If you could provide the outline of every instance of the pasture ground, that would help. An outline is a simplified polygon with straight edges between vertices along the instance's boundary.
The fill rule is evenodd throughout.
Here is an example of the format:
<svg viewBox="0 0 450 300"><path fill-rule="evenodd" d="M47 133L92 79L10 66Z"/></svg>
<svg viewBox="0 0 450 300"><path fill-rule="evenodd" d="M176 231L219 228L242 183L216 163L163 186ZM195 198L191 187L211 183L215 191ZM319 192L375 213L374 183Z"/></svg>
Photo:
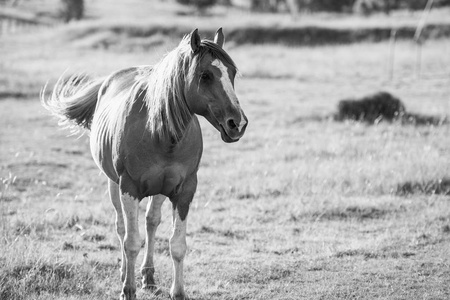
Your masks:
<svg viewBox="0 0 450 300"><path fill-rule="evenodd" d="M205 147L199 175L199 187L188 217L188 251L185 263L186 292L193 299L448 299L450 275L450 182L450 125L420 126L385 123L371 125L349 122L337 123L326 117L335 111L338 100L385 90L399 97L410 112L439 117L450 116L450 72L450 44L446 39L426 42L423 51L422 78L414 77L415 48L407 41L397 43L394 80L387 80L388 43L373 43L317 47L288 47L272 45L234 46L228 49L243 74L236 82L238 95L250 121L246 136L237 144L224 144L215 130L202 119ZM41 107L36 94L47 80L53 81L70 66L70 71L86 70L89 74L104 75L116 69L132 65L155 63L162 54L175 44L166 42L145 50L97 49L81 37L65 45L52 41L66 30L55 29L38 36L32 35L0 44L0 83L4 96L0 101L0 299L117 299L120 292L118 243L114 227L114 213L106 192L106 181L91 159L87 137L69 137ZM171 280L171 263L168 250L168 238L171 232L169 200L163 206L163 221L157 233L156 265L157 281L166 294L153 297L145 292L138 291L138 299L166 299ZM142 220L145 206L141 203Z"/></svg>

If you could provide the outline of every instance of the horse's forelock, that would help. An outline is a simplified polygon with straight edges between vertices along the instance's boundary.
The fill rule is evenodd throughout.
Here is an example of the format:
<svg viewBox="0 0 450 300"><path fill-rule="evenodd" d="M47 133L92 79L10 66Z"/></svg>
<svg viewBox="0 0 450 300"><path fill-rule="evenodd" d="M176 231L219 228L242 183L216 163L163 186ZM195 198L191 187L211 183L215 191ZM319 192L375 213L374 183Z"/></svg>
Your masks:
<svg viewBox="0 0 450 300"><path fill-rule="evenodd" d="M206 54L210 54L213 58L218 59L225 63L229 65L237 71L237 67L235 63L226 51L220 46L211 40L203 39L200 44L199 50L195 54L191 62L192 63L199 63ZM189 56L193 55L192 54L190 46L190 35L186 35L179 44L178 48L182 50L183 55Z"/></svg>
<svg viewBox="0 0 450 300"><path fill-rule="evenodd" d="M237 69L236 65L232 59L224 49L217 44L209 40L202 40L200 45L199 56L201 57L209 53L213 58L218 59L223 62L232 67L236 71L238 70Z"/></svg>

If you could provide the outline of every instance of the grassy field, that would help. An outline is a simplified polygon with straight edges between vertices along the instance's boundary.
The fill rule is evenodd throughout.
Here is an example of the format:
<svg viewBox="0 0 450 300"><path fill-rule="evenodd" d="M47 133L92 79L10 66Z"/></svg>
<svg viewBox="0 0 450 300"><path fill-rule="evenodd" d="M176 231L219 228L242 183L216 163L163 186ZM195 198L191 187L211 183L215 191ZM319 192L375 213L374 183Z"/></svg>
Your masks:
<svg viewBox="0 0 450 300"><path fill-rule="evenodd" d="M245 137L237 144L224 144L215 130L202 119L205 149L199 173L199 187L188 218L188 251L185 262L186 289L190 299L450 299L450 261L448 250L450 246L450 124L435 126L417 126L383 122L377 125L349 122L336 122L328 118L335 110L339 100L386 90L399 97L410 112L438 117L450 116L450 41L433 39L424 45L421 79L414 75L415 49L412 43L404 41L397 43L394 79L387 77L388 43L369 43L315 47L288 47L276 45L232 45L227 50L235 60L242 75L236 82L237 94L250 121ZM0 299L117 299L120 292L119 271L119 247L114 228L114 213L106 192L106 181L91 160L87 136L70 137L40 105L37 94L48 79L52 83L67 69L102 76L124 66L155 63L176 42L170 38L155 36L155 43L142 49L135 41L127 40L108 50L96 46L96 40L70 35L86 24L73 24L35 34L5 38L0 44L0 149ZM158 297L139 291L138 299L167 299L171 280L171 262L168 249L168 238L171 232L170 204L167 200L163 208L163 221L157 233L156 280L166 294ZM145 206L141 203L142 220Z"/></svg>

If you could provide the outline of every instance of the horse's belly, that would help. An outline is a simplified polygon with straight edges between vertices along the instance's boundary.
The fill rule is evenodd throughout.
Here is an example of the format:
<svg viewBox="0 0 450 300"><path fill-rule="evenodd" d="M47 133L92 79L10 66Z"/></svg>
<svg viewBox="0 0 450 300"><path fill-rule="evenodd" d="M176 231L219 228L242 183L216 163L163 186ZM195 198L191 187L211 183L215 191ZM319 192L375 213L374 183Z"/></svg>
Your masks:
<svg viewBox="0 0 450 300"><path fill-rule="evenodd" d="M119 179L118 175L114 167L111 148L106 146L99 146L99 143L95 142L91 142L91 153L94 160L98 167L108 178L117 183L118 183Z"/></svg>
<svg viewBox="0 0 450 300"><path fill-rule="evenodd" d="M117 183L119 182L119 177L114 166L113 150L112 145L113 145L111 135L108 131L108 128L97 124L97 126L93 126L91 129L90 145L92 157L99 168L108 178Z"/></svg>

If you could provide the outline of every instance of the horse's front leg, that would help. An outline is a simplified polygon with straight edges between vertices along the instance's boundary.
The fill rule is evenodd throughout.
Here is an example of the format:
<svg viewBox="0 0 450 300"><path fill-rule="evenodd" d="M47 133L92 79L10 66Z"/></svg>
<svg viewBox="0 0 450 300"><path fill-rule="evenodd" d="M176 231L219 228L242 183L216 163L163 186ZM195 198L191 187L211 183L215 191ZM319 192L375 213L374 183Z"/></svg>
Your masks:
<svg viewBox="0 0 450 300"><path fill-rule="evenodd" d="M121 178L120 189L121 194L120 197L125 224L125 234L123 243L123 247L125 256L125 276L121 296L121 300L132 300L136 299L136 292L135 271L136 257L138 256L141 246L138 222L138 212L140 199L136 196L138 194L133 190L135 190L131 184L127 184L126 181Z"/></svg>
<svg viewBox="0 0 450 300"><path fill-rule="evenodd" d="M157 195L150 198L147 205L146 216L146 245L143 264L141 265L142 283L143 283L142 288L147 289L155 289L156 287L154 276L154 272L155 272L153 259L155 242L155 235L157 228L161 221L161 207L166 197L162 195Z"/></svg>
<svg viewBox="0 0 450 300"><path fill-rule="evenodd" d="M196 176L185 183L181 192L175 196L170 198L173 205L173 232L170 241L170 252L173 263L173 281L170 293L171 298L175 300L184 300L185 298L183 272L183 263L187 247L186 242L186 235L187 217L189 209L189 206L193 198L197 184L197 179Z"/></svg>

